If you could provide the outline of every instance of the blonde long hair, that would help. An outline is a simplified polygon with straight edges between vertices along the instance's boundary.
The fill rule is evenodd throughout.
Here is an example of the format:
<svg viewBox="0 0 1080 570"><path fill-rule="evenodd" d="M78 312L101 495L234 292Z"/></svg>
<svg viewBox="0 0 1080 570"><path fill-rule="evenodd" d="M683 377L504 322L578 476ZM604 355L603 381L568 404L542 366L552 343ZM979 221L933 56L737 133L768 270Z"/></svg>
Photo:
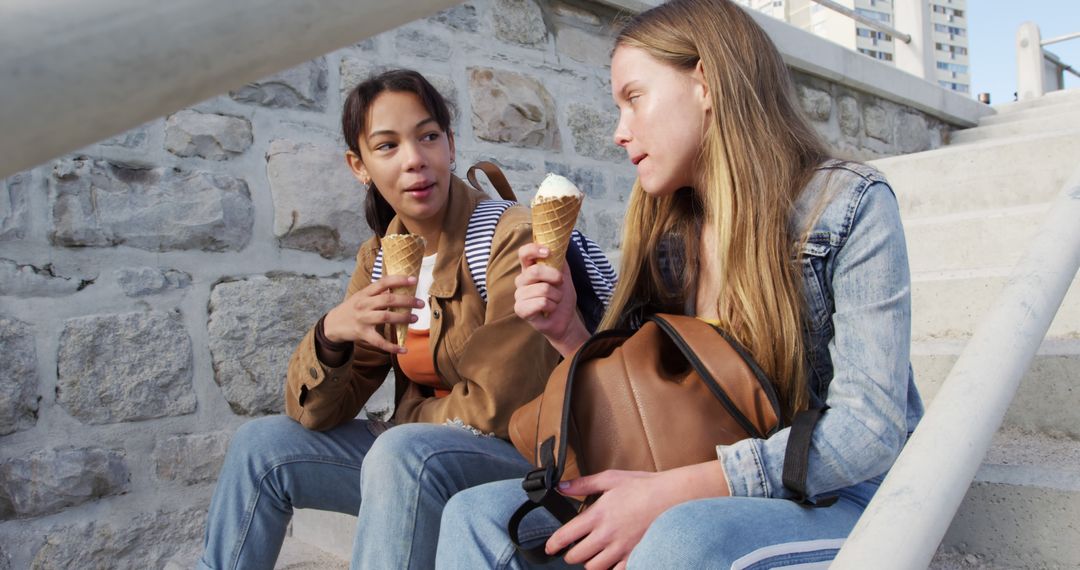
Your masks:
<svg viewBox="0 0 1080 570"><path fill-rule="evenodd" d="M636 302L671 307L672 299L666 292L657 254L664 239L671 234L681 239L687 264L679 297L684 302L696 293L701 227L713 228L721 287L715 303L721 326L745 346L776 385L787 418L808 404L806 347L803 335L806 310L797 258L801 230L789 227L796 199L816 167L828 156L825 148L798 108L789 72L775 46L747 14L727 0L675 0L641 13L630 21L617 36L616 45L639 48L672 67L690 72L701 62L713 105L701 152L700 192L680 191L664 197L651 197L635 182L624 223L620 280L601 328L612 328Z"/></svg>

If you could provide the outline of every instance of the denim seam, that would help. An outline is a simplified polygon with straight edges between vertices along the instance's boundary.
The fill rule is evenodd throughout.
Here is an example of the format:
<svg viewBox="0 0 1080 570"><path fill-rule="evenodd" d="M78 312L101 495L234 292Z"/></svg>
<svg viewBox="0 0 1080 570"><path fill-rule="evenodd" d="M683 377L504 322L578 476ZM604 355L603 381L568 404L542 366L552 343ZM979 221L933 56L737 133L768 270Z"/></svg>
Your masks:
<svg viewBox="0 0 1080 570"><path fill-rule="evenodd" d="M266 480L272 472L285 465L305 461L335 465L350 468L355 468L352 463L330 460L317 456L302 455L288 457L275 463L264 471L257 479L256 491L253 497L245 509L245 519L241 527L240 537L231 557L230 568L238 568L240 556L247 539L249 530L254 518L255 507L263 493L263 486Z"/></svg>
<svg viewBox="0 0 1080 570"><path fill-rule="evenodd" d="M494 455L482 450L471 450L447 449L436 451L425 457L423 461L417 477L418 482L412 505L413 518L416 519L419 502L419 495L424 487L421 483L427 471L427 467L429 462L436 457L449 453L471 455L480 455L486 457L497 457ZM413 551L410 547L405 566L407 568L411 567ZM414 544L413 536L409 536L409 543ZM415 535L415 523L412 526L412 534Z"/></svg>
<svg viewBox="0 0 1080 570"><path fill-rule="evenodd" d="M770 497L768 482L762 458L760 452L758 442L754 441L750 446L752 453L755 465L757 467L759 480L762 492L764 497Z"/></svg>

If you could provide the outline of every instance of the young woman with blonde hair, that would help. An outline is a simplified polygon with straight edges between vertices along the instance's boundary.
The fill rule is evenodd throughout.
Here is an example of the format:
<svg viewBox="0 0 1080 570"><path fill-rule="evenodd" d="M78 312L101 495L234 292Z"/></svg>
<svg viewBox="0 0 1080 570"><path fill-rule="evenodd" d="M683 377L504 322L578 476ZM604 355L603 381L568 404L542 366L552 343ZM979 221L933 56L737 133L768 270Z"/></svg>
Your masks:
<svg viewBox="0 0 1080 570"><path fill-rule="evenodd" d="M638 170L624 225L621 279L602 327L634 327L655 311L693 315L719 325L747 348L776 385L786 420L809 407L829 406L812 433L806 489L811 497L838 496L832 506L813 508L794 502L781 477L790 430L717 448L717 460L656 473L608 471L562 483L560 490L570 496L601 494L599 499L565 526L538 510L522 524L522 537L546 537L546 552L587 568L769 568L831 561L924 411L910 369L910 276L897 202L884 177L870 166L832 159L799 110L788 71L775 46L746 13L727 0L674 0L636 16L618 34L611 64L612 93L621 115L614 137ZM483 485L454 495L444 511L437 562L445 568L527 566L511 545L505 528L512 512L526 499L519 479ZM518 279L516 312L544 334L562 355L571 356L588 336L573 310L573 291L556 271L534 262L545 253L532 243L519 250L523 270Z"/></svg>

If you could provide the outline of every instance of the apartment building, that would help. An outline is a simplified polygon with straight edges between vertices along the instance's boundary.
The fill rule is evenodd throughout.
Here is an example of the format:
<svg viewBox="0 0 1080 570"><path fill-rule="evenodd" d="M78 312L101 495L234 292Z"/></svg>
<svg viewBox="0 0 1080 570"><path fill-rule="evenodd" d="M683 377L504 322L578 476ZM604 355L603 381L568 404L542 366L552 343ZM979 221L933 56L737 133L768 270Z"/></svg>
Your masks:
<svg viewBox="0 0 1080 570"><path fill-rule="evenodd" d="M892 64L895 58L897 39L890 33L874 29L812 0L735 0L740 4L782 20L870 57ZM970 95L970 76L966 12L966 0L929 0L930 32L921 36L933 42L935 69L927 71L924 76L939 83L943 87ZM919 11L921 0L833 0L860 15L894 28L895 9Z"/></svg>

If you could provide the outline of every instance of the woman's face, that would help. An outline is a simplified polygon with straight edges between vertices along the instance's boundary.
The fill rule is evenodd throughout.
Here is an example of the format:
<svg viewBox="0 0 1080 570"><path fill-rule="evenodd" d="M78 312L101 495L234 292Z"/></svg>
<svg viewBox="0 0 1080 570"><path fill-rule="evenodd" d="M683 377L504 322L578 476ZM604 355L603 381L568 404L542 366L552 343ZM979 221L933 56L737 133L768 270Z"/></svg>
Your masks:
<svg viewBox="0 0 1080 570"><path fill-rule="evenodd" d="M414 93L386 91L376 97L368 110L367 131L359 138L360 158L347 152L347 160L356 177L365 184L372 182L410 230L415 232L432 223L441 223L441 215L448 199L454 146L452 137L441 128L435 119Z"/></svg>
<svg viewBox="0 0 1080 570"><path fill-rule="evenodd" d="M711 102L700 66L693 71L684 71L662 62L637 47L619 46L614 52L611 65L612 94L621 115L614 136L615 143L627 150L631 162L635 165L642 188L651 195L658 196L669 194L683 187L695 185L698 173L698 159L702 148Z"/></svg>

